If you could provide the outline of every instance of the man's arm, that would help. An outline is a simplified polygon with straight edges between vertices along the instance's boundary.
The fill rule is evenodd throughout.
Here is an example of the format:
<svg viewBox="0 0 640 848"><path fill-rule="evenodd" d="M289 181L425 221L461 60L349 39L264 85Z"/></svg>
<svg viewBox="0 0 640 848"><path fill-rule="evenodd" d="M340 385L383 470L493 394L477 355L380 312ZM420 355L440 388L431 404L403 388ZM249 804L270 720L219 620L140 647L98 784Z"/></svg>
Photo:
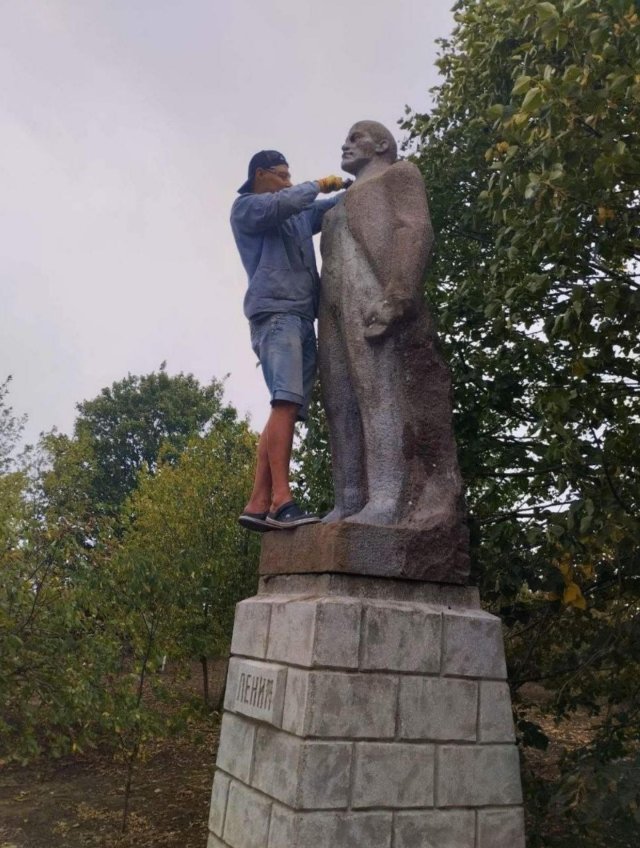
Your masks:
<svg viewBox="0 0 640 848"><path fill-rule="evenodd" d="M261 232L274 227L283 222L289 217L302 211L314 201L320 191L320 187L317 181L310 181L271 193L250 194L242 195L236 199L232 209L232 220L240 230L251 233Z"/></svg>
<svg viewBox="0 0 640 848"><path fill-rule="evenodd" d="M343 196L342 192L329 198L317 200L314 202L311 208L311 225L313 235L317 234L321 231L324 214L335 206Z"/></svg>

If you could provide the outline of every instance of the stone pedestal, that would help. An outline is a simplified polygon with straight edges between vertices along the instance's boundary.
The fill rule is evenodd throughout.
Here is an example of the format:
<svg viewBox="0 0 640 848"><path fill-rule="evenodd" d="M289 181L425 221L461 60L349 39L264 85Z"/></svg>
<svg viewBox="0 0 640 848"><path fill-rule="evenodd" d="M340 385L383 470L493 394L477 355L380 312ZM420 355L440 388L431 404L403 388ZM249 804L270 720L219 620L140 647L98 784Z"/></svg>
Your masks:
<svg viewBox="0 0 640 848"><path fill-rule="evenodd" d="M518 754L515 743L500 621L481 610L475 589L379 578L324 574L263 578L259 594L237 606L221 736L211 802L209 848L524 848L524 830Z"/></svg>

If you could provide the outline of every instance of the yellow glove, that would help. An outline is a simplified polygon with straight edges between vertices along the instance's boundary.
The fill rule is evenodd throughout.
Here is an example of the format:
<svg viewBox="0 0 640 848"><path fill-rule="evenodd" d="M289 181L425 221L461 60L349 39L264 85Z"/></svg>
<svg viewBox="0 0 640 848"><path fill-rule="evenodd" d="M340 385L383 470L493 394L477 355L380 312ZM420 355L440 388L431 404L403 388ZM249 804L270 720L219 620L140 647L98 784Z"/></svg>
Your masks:
<svg viewBox="0 0 640 848"><path fill-rule="evenodd" d="M344 185L343 179L338 176L333 175L319 179L317 181L319 185L321 193L329 193L343 189Z"/></svg>

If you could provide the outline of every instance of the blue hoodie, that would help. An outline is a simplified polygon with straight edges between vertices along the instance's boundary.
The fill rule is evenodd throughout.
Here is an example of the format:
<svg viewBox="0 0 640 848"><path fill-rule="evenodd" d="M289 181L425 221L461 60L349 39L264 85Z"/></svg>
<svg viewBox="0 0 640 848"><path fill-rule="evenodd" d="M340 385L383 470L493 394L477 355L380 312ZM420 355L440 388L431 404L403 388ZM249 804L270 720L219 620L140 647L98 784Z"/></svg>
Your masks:
<svg viewBox="0 0 640 848"><path fill-rule="evenodd" d="M231 225L241 259L249 279L249 287L244 300L244 313L249 320L261 314L278 312L293 313L314 321L317 313L320 282L315 259L312 236L321 230L323 215L341 199L342 193L318 201L319 186L316 181L310 181L272 193L243 194L235 200L231 213Z"/></svg>

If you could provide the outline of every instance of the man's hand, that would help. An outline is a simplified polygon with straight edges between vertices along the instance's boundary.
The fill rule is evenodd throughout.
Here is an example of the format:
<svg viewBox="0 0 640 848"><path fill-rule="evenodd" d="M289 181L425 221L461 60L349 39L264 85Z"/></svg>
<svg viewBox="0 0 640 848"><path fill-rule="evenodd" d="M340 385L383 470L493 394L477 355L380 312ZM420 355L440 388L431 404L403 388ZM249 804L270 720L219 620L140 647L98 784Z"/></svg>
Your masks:
<svg viewBox="0 0 640 848"><path fill-rule="evenodd" d="M396 295L391 295L376 303L365 312L364 317L365 326L364 335L369 341L381 340L389 336L397 326L413 317L416 312L416 304L413 298Z"/></svg>
<svg viewBox="0 0 640 848"><path fill-rule="evenodd" d="M327 177L319 179L317 181L319 185L321 193L329 193L341 190L345 187L344 184L345 181L339 176L332 175Z"/></svg>

